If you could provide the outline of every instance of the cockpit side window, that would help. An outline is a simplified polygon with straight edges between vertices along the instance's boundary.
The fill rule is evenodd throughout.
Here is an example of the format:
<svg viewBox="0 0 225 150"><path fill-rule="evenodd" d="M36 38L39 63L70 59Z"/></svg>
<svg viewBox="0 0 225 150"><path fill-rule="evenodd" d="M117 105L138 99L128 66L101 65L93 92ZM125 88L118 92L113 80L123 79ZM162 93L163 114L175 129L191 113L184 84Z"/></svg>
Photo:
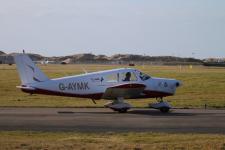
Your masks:
<svg viewBox="0 0 225 150"><path fill-rule="evenodd" d="M127 72L125 72L121 74L121 77L122 81L126 82L133 81L137 81L137 77L136 76L133 72L129 71Z"/></svg>
<svg viewBox="0 0 225 150"><path fill-rule="evenodd" d="M118 82L118 78L119 78L118 74L114 73L115 74L111 74L107 75L105 79L106 79L106 82Z"/></svg>
<svg viewBox="0 0 225 150"><path fill-rule="evenodd" d="M150 76L144 73L140 72L139 78L140 77L142 81L149 80L147 79L152 78Z"/></svg>

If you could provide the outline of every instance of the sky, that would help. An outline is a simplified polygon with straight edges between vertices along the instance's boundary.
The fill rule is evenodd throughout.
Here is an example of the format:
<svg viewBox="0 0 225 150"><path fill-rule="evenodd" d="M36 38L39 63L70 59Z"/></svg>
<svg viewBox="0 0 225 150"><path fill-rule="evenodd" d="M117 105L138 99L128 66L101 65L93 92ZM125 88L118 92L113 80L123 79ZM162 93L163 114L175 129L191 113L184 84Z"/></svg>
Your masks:
<svg viewBox="0 0 225 150"><path fill-rule="evenodd" d="M0 0L0 49L6 53L17 52L21 52L24 48L26 52L37 53L47 56L61 56L82 53L104 54L109 56L117 53L128 54L137 54L154 56L165 55L184 57L206 58L209 57L225 57L225 0L18 0Z"/></svg>

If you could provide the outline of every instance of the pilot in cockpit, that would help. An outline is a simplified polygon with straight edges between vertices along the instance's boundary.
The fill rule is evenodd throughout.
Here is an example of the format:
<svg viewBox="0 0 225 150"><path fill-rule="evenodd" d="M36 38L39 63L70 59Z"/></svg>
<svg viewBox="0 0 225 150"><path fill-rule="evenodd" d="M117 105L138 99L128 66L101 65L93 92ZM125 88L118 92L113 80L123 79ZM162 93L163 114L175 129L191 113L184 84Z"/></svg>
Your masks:
<svg viewBox="0 0 225 150"><path fill-rule="evenodd" d="M130 81L131 77L131 73L129 72L127 72L125 76L125 79L122 81Z"/></svg>

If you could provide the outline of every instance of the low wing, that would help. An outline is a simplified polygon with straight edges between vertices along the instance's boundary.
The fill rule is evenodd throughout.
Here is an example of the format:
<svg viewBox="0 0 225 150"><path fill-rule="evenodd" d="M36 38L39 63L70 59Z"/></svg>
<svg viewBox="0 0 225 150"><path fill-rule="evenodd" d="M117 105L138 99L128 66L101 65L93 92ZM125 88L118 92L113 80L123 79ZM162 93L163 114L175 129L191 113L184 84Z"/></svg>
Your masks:
<svg viewBox="0 0 225 150"><path fill-rule="evenodd" d="M119 97L122 97L126 99L139 97L142 93L146 86L144 84L132 83L125 83L127 84L122 84L107 88L103 96L104 99L115 99Z"/></svg>

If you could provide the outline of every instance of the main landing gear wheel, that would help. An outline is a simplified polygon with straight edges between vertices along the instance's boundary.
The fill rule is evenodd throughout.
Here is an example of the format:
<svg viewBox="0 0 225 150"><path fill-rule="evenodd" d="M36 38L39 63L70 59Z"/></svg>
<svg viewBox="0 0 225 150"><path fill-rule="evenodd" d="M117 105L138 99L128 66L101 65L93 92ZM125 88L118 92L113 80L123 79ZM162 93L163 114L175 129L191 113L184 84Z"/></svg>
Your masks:
<svg viewBox="0 0 225 150"><path fill-rule="evenodd" d="M168 113L170 109L171 108L165 107L163 107L159 109L162 113Z"/></svg>
<svg viewBox="0 0 225 150"><path fill-rule="evenodd" d="M112 109L111 107L111 109L120 113L127 113L127 112L129 108L116 109Z"/></svg>
<svg viewBox="0 0 225 150"><path fill-rule="evenodd" d="M120 113L126 113L132 106L129 104L124 102L123 99L124 98L119 98L117 99L112 102L105 104L104 106Z"/></svg>
<svg viewBox="0 0 225 150"><path fill-rule="evenodd" d="M129 109L122 109L117 112L121 113L127 113L127 110Z"/></svg>
<svg viewBox="0 0 225 150"><path fill-rule="evenodd" d="M159 103L149 104L150 109L151 108L158 109L159 110L163 113L168 113L172 107L171 107L169 103L164 101L163 100L161 97L159 101L157 98L158 102Z"/></svg>

